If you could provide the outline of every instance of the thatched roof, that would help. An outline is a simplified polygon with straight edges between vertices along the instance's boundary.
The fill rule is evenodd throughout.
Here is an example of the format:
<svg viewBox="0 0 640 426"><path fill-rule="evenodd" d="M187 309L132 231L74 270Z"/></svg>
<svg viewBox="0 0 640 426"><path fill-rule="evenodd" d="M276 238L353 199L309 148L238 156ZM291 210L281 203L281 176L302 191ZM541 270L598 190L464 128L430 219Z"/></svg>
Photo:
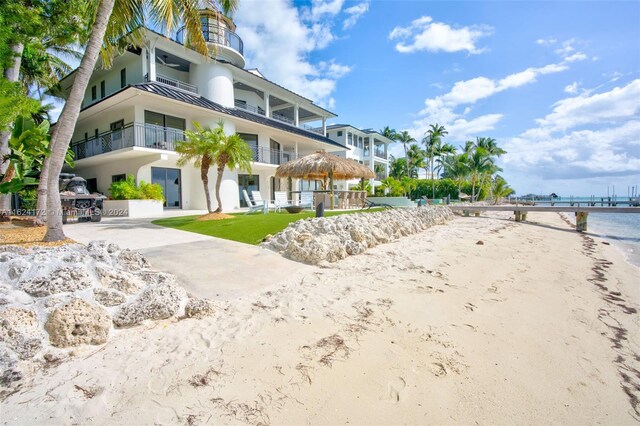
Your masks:
<svg viewBox="0 0 640 426"><path fill-rule="evenodd" d="M332 171L333 173L333 179L343 180L357 178L374 178L375 174L372 170L354 160L342 158L332 154L321 151L317 152L288 162L279 166L276 170L276 177L288 177L306 179L326 179Z"/></svg>

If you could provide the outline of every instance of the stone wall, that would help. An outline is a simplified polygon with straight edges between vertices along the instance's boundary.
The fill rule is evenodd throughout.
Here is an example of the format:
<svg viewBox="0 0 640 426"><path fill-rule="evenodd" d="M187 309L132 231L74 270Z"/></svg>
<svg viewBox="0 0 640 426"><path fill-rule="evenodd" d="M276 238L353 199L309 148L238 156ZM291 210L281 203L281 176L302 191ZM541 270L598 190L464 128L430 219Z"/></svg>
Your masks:
<svg viewBox="0 0 640 426"><path fill-rule="evenodd" d="M425 206L412 208L399 208L370 213L345 214L329 217L300 220L291 224L284 230L269 239L263 246L278 252L288 258L305 263L316 264L323 262L335 262L350 255L357 255L376 245L393 241L401 237L417 233L437 224L442 224L453 218L451 210L444 206Z"/></svg>

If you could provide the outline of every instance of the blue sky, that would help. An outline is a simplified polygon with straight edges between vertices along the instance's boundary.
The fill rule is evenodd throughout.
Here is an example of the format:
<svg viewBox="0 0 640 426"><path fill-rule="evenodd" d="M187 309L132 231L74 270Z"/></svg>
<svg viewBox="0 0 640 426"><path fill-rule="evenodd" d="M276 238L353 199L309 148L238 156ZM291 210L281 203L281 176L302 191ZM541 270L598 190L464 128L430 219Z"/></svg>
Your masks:
<svg viewBox="0 0 640 426"><path fill-rule="evenodd" d="M615 186L617 194L626 196L628 185L640 185L640 2L470 2L313 0L293 2L285 0L242 0L236 16L237 32L244 39L247 67L257 67L268 78L310 98L340 115L333 122L347 123L361 128L390 126L398 130L407 130L419 140L430 123L438 122L450 130L446 141L457 146L476 136L491 136L509 152L500 160L504 175L518 193L606 194L608 186ZM391 150L398 155L403 150L398 145Z"/></svg>

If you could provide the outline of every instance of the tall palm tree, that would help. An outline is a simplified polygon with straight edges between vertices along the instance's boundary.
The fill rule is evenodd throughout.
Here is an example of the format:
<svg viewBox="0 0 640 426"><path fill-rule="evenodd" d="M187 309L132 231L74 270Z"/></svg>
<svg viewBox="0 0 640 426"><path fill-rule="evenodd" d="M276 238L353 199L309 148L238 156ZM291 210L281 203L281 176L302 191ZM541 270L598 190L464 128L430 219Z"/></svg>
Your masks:
<svg viewBox="0 0 640 426"><path fill-rule="evenodd" d="M468 159L469 168L472 182L472 202L475 201L476 196L475 192L477 181L488 173L492 173L496 167L492 160L490 155L484 148L476 147Z"/></svg>
<svg viewBox="0 0 640 426"><path fill-rule="evenodd" d="M253 152L247 143L237 134L233 134L224 137L221 141L220 145L216 152L214 159L217 165L217 177L215 189L216 198L218 206L215 212L222 212L222 203L220 195L220 188L224 171L227 166L231 171L236 168L251 173L251 162L253 159ZM222 126L221 122L218 126Z"/></svg>
<svg viewBox="0 0 640 426"><path fill-rule="evenodd" d="M379 133L391 140L396 140L398 135L398 134L395 129L390 128L389 126L386 126L382 129L381 129Z"/></svg>
<svg viewBox="0 0 640 426"><path fill-rule="evenodd" d="M426 136L423 140L426 146L427 157L429 158L431 172L432 184L432 198L435 198L435 190L434 161L435 157L440 150L442 137L448 134L445 127L437 123L430 125L430 129L426 132Z"/></svg>
<svg viewBox="0 0 640 426"><path fill-rule="evenodd" d="M214 129L208 128L203 128L200 123L194 121L193 124L195 131L185 131L186 141L177 141L175 150L180 155L176 165L181 167L189 163L193 162L195 167L200 168L200 176L203 184L208 212L212 213L211 201L208 178L208 173L220 144L225 135L223 126L219 126Z"/></svg>
<svg viewBox="0 0 640 426"><path fill-rule="evenodd" d="M448 177L452 178L456 180L458 185L458 194L462 193L461 192L461 188L462 182L466 179L470 172L469 161L469 156L465 153L459 154L447 157L444 163L444 167Z"/></svg>
<svg viewBox="0 0 640 426"><path fill-rule="evenodd" d="M491 186L491 192L494 204L498 204L499 200L512 194L514 191L507 183L505 179L499 175L496 175L492 181Z"/></svg>
<svg viewBox="0 0 640 426"><path fill-rule="evenodd" d="M407 146L411 143L416 141L406 130L404 131L403 131L397 135L397 141L403 144L405 156L406 168L406 175L410 177L409 163L407 155Z"/></svg>
<svg viewBox="0 0 640 426"><path fill-rule="evenodd" d="M444 163L449 156L456 153L456 147L448 143L443 143L436 154L438 158L436 160L436 165L437 163L436 170L437 170L436 174L439 178L444 167Z"/></svg>
<svg viewBox="0 0 640 426"><path fill-rule="evenodd" d="M110 64L109 55L114 53L118 47L123 47L130 43L128 38L141 36L139 30L147 20L160 26L168 33L182 21L186 27L191 47L203 54L208 54L207 46L202 32L198 10L200 6L200 0L100 0L95 11L93 23L83 57L75 74L75 79L52 136L52 152L48 177L49 181L47 205L47 230L44 241L62 241L65 237L62 227L61 203L58 195L59 191L58 176L62 168L66 151L71 139L78 118L83 97L103 46L104 41L103 64ZM238 0L209 0L214 3L226 14L238 7Z"/></svg>
<svg viewBox="0 0 640 426"><path fill-rule="evenodd" d="M396 158L392 155L390 155L389 164L390 167L389 176L394 178L399 179L403 176L406 176L406 158Z"/></svg>
<svg viewBox="0 0 640 426"><path fill-rule="evenodd" d="M494 138L486 137L477 137L474 145L481 148L485 149L491 156L499 157L507 152L498 146Z"/></svg>
<svg viewBox="0 0 640 426"><path fill-rule="evenodd" d="M418 170L424 167L425 163L425 154L418 144L410 144L407 154L407 164L408 162L410 172L409 177L414 178L418 178Z"/></svg>

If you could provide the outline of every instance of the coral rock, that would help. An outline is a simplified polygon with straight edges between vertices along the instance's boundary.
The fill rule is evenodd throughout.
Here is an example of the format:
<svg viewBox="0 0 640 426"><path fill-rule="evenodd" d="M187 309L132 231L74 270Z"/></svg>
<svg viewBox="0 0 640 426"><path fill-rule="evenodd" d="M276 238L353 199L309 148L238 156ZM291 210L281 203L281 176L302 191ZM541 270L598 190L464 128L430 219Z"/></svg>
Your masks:
<svg viewBox="0 0 640 426"><path fill-rule="evenodd" d="M104 306L111 307L120 305L126 302L126 295L118 291L110 289L94 288L94 299L99 303Z"/></svg>
<svg viewBox="0 0 640 426"><path fill-rule="evenodd" d="M22 359L27 359L31 358L41 349L42 345L38 328L38 321L35 312L27 309L22 308L10 307L0 313L0 342L3 342Z"/></svg>
<svg viewBox="0 0 640 426"><path fill-rule="evenodd" d="M171 282L147 287L136 300L120 307L113 320L115 325L119 327L129 327L140 323L145 320L149 319L156 320L169 318L179 313L182 302L187 298L186 290Z"/></svg>
<svg viewBox="0 0 640 426"><path fill-rule="evenodd" d="M215 311L213 302L209 300L205 299L195 298L191 298L187 303L185 307L185 316L192 318L202 318L213 315Z"/></svg>
<svg viewBox="0 0 640 426"><path fill-rule="evenodd" d="M81 344L101 344L106 342L108 338L111 325L111 318L107 311L103 308L97 305L92 304L82 299L74 299L67 304L54 310L45 324L45 328L48 333L51 344L58 347L64 347L75 346Z"/></svg>
<svg viewBox="0 0 640 426"><path fill-rule="evenodd" d="M54 270L49 276L43 277L37 277L22 283L22 289L29 294L36 297L42 297L64 292L71 292L85 289L91 286L91 281L87 272L83 269L75 267L64 267Z"/></svg>

